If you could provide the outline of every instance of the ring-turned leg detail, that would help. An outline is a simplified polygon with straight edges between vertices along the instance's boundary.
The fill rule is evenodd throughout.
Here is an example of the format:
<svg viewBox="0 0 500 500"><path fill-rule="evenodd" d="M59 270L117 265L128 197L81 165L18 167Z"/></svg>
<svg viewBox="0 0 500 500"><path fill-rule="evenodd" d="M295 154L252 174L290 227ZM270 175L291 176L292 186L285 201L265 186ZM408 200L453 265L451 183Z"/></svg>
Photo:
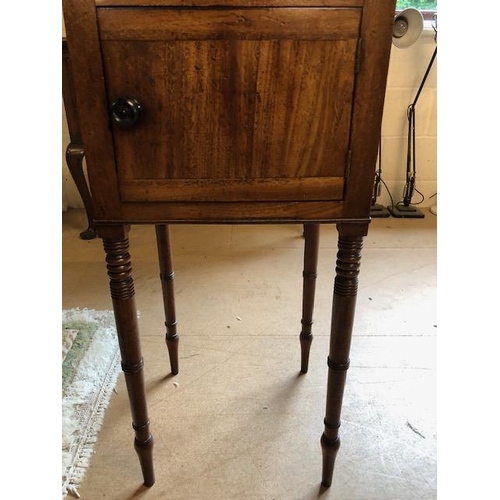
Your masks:
<svg viewBox="0 0 500 500"><path fill-rule="evenodd" d="M304 253L303 287L302 306L302 317L301 321L302 327L300 335L301 353L301 373L307 373L308 369L310 349L313 338L312 332L313 316L317 271L320 224L304 224L304 234L305 238Z"/></svg>
<svg viewBox="0 0 500 500"><path fill-rule="evenodd" d="M107 270L110 281L110 288L121 355L122 363L129 399L132 416L132 425L135 432L134 446L140 460L145 486L151 486L155 483L152 452L153 446L153 437L150 433L144 382L143 359L141 354L132 270L126 229L122 226L99 228L99 235L103 240L103 244L106 255Z"/></svg>
<svg viewBox="0 0 500 500"><path fill-rule="evenodd" d="M321 439L321 443L323 455L323 470L322 483L323 487L329 487L332 482L335 461L340 445L339 429L341 424L340 417L344 390L349 362L349 355L357 294L363 236L367 235L367 224L338 224L339 236L333 299L331 332L329 356L327 360L328 368L328 376L325 425L325 429Z"/></svg>
<svg viewBox="0 0 500 500"><path fill-rule="evenodd" d="M160 277L162 288L165 317L166 334L165 339L168 350L171 369L171 373L175 376L179 372L178 349L179 337L177 333L177 323L175 310L174 277L170 239L169 225L156 225L156 234L160 271Z"/></svg>

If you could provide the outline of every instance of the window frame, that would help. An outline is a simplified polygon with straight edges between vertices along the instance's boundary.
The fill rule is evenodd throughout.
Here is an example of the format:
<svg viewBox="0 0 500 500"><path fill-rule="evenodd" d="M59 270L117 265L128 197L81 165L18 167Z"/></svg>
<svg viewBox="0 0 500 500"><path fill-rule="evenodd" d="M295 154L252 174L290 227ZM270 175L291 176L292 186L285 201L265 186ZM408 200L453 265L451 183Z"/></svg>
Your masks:
<svg viewBox="0 0 500 500"><path fill-rule="evenodd" d="M437 15L437 9L435 10L427 10L415 9L420 11L423 17L424 21L435 21L434 16ZM394 12L396 16L402 13L405 9L398 9Z"/></svg>
<svg viewBox="0 0 500 500"><path fill-rule="evenodd" d="M422 8L422 9L415 7L406 7L409 8L413 8L421 12L421 13L423 17L424 21L434 21L435 19L435 15L437 15L437 1L436 4L436 9ZM398 15L405 10L404 8L400 8L396 7L396 9L395 14Z"/></svg>

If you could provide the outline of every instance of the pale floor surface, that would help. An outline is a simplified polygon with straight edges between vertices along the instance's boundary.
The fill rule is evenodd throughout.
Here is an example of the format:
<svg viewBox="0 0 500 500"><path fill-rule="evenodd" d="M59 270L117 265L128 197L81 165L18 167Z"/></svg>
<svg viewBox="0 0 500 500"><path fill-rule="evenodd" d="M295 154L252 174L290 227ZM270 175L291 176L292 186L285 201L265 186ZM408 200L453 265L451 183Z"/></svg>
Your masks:
<svg viewBox="0 0 500 500"><path fill-rule="evenodd" d="M299 376L303 242L301 225L172 226L178 330L180 337L180 374L171 378L164 341L164 322L154 226L133 226L129 236L145 368L146 386L154 445L156 485L145 489L135 451L127 396L122 374L112 397L87 475L79 491L83 500L167 499L172 500L403 500L436 498L436 234L437 218L427 211L425 219L374 219L364 245L354 334L342 416L341 443L331 489L321 490L321 450L319 441L324 425L328 341L337 232L333 225L322 226L317 282L315 316L309 373ZM111 309L101 240L82 241L78 233L86 228L83 210L71 210L63 215L63 308Z"/></svg>

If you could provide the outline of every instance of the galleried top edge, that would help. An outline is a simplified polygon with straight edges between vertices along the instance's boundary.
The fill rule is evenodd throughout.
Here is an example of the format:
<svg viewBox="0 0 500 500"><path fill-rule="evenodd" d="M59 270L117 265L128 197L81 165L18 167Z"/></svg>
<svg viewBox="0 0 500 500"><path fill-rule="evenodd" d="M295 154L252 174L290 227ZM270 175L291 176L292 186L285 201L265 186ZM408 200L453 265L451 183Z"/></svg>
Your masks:
<svg viewBox="0 0 500 500"><path fill-rule="evenodd" d="M97 7L128 7L132 6L141 7L168 7L172 6L179 7L232 7L236 6L243 7L292 7L296 6L305 7L362 7L365 0L94 0Z"/></svg>

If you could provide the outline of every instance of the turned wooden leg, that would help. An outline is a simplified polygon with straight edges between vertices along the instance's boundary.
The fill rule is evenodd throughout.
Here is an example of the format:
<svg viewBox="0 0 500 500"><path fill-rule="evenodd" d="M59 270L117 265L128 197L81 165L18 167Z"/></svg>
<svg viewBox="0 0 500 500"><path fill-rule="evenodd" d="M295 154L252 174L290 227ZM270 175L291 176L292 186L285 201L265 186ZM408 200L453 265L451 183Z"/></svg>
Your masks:
<svg viewBox="0 0 500 500"><path fill-rule="evenodd" d="M317 270L320 224L304 224L304 230L305 241L304 250L303 291L302 304L302 320L301 318L302 329L300 334L301 354L301 373L307 373L308 369L310 349L313 337L312 333L313 315Z"/></svg>
<svg viewBox="0 0 500 500"><path fill-rule="evenodd" d="M322 483L323 487L330 487L332 480L335 460L340 444L339 430L341 409L347 371L349 367L349 355L353 325L358 285L358 278L363 238L367 233L368 224L350 224L346 223L337 225L339 235L333 301L330 346L328 360L328 374L325 427L321 440L323 456L323 472Z"/></svg>
<svg viewBox="0 0 500 500"><path fill-rule="evenodd" d="M128 229L122 225L99 227L99 235L103 240L103 244L106 255L107 270L110 281L110 288L121 355L122 367L124 374L128 393L132 417L132 425L135 432L134 446L140 460L145 486L151 486L155 483L152 452L153 446L153 437L150 433L145 391L143 368L144 363L141 353L134 288L128 238Z"/></svg>
<svg viewBox="0 0 500 500"><path fill-rule="evenodd" d="M166 334L165 339L169 355L171 369L171 373L175 375L179 373L178 352L178 347L179 339L176 328L177 324L175 311L174 278L170 240L170 236L169 225L156 225L156 234L160 271L160 278L162 287L165 317Z"/></svg>
<svg viewBox="0 0 500 500"><path fill-rule="evenodd" d="M94 239L96 236L96 232L93 221L93 207L92 200L83 169L83 165L84 151L82 146L73 142L68 145L66 152L66 161L69 170L83 201L87 216L88 226L86 230L80 233L80 238L86 240Z"/></svg>

